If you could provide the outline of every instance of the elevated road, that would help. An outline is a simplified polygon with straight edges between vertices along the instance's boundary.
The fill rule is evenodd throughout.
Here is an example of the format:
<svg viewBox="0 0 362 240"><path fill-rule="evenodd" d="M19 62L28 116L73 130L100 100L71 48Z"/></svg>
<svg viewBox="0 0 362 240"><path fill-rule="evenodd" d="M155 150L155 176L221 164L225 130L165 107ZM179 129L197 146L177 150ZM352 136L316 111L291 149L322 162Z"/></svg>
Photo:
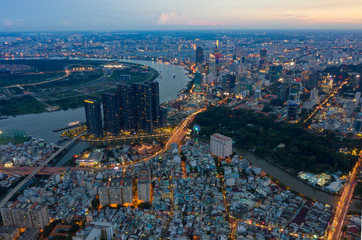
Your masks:
<svg viewBox="0 0 362 240"><path fill-rule="evenodd" d="M330 240L340 239L341 232L343 227L346 216L348 212L353 195L354 189L357 182L357 181L356 177L359 172L360 167L362 163L362 152L360 152L360 157L358 161L352 171L351 171L347 182L345 183L343 191L338 203L333 220L328 232L328 236L327 239Z"/></svg>
<svg viewBox="0 0 362 240"><path fill-rule="evenodd" d="M153 158L157 157L159 155L164 153L170 148L173 143L180 143L187 133L188 130L187 127L193 120L196 115L206 110L206 107L195 112L190 115L182 122L181 122L179 126L175 128L171 134L171 136L163 148L158 152L149 157L143 159L139 161L134 162L130 164L123 165L122 167L126 167L138 163L142 162L146 162Z"/></svg>
<svg viewBox="0 0 362 240"><path fill-rule="evenodd" d="M46 160L40 165L33 170L29 175L7 194L4 198L0 203L0 208L3 207L6 202L22 187L33 177L43 168L50 162L60 153L76 141L85 134L85 132L81 134L74 138L59 149L54 153Z"/></svg>
<svg viewBox="0 0 362 240"><path fill-rule="evenodd" d="M137 163L146 162L153 158L157 157L157 156L166 152L170 148L173 143L179 143L184 138L187 133L187 127L193 120L196 115L206 110L206 107L191 114L174 129L169 139L163 148L158 152L149 157L140 160L132 163L123 165L122 167L127 167L133 165ZM83 136L87 132L84 132L71 140L61 148L54 153L45 161L37 167L22 181L9 193L5 197L0 203L0 208L3 207L6 202L22 187L33 177L51 161L61 152L65 149ZM54 169L53 171L60 170L64 170L62 169ZM51 168L47 168L48 170Z"/></svg>
<svg viewBox="0 0 362 240"><path fill-rule="evenodd" d="M94 171L104 171L108 169L113 169L112 167L106 168L97 168L77 167L43 167L38 173L37 171L37 175L48 175L61 174L68 170L68 169L73 170ZM0 167L0 172L2 172L6 174L15 175L27 175L32 173L36 168L37 167Z"/></svg>

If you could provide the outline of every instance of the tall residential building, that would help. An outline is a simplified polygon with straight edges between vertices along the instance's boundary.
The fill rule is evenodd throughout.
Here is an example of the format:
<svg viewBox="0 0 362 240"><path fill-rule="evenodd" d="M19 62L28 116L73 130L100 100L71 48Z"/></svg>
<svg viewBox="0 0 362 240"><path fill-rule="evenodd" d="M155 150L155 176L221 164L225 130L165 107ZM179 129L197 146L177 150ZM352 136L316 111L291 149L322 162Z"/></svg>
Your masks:
<svg viewBox="0 0 362 240"><path fill-rule="evenodd" d="M126 177L125 179L124 177L124 182L122 192L123 204L131 204L133 201L133 195L132 182L132 178L130 177Z"/></svg>
<svg viewBox="0 0 362 240"><path fill-rule="evenodd" d="M167 118L168 110L165 108L160 108L159 113L159 127L163 127L167 125Z"/></svg>
<svg viewBox="0 0 362 240"><path fill-rule="evenodd" d="M198 46L196 49L195 63L198 64L202 64L204 59L204 55L203 50L202 48Z"/></svg>
<svg viewBox="0 0 362 240"><path fill-rule="evenodd" d="M120 104L118 95L113 93L103 93L102 96L103 107L104 123L104 129L105 131L114 135L118 135L120 133L121 127L121 126Z"/></svg>
<svg viewBox="0 0 362 240"><path fill-rule="evenodd" d="M133 93L132 88L130 85L122 84L118 86L118 92L120 109L121 127L126 130L129 131L135 131L135 123L136 119L134 105Z"/></svg>
<svg viewBox="0 0 362 240"><path fill-rule="evenodd" d="M104 206L109 204L109 189L108 182L101 182L98 187L98 192L100 204L100 206Z"/></svg>
<svg viewBox="0 0 362 240"><path fill-rule="evenodd" d="M93 228L97 228L101 230L101 234L100 239L110 240L113 239L114 231L114 227L112 223L106 222L91 222L89 223L95 227Z"/></svg>
<svg viewBox="0 0 362 240"><path fill-rule="evenodd" d="M109 203L110 205L114 205L123 204L122 194L123 180L118 178L114 178L116 179L111 179L109 189Z"/></svg>
<svg viewBox="0 0 362 240"><path fill-rule="evenodd" d="M138 186L137 184L138 199L145 202L149 202L150 200L150 172L148 168L144 168L138 172Z"/></svg>
<svg viewBox="0 0 362 240"><path fill-rule="evenodd" d="M136 131L143 130L147 132L151 131L153 129L152 108L152 88L149 84L143 83L139 83L135 84L132 84L133 95L134 97L134 102L133 102L136 115Z"/></svg>
<svg viewBox="0 0 362 240"><path fill-rule="evenodd" d="M41 204L37 202L33 203L22 203L17 201L15 202L9 202L0 209L4 225L7 226L15 226L25 228L43 228L50 222L47 205Z"/></svg>
<svg viewBox="0 0 362 240"><path fill-rule="evenodd" d="M122 128L129 131L137 131L142 130L147 132L152 131L152 129L159 126L160 117L159 96L159 86L158 82L148 81L149 82L131 84L131 86L123 84L118 86L118 91L120 111L120 116L122 124L121 127Z"/></svg>
<svg viewBox="0 0 362 240"><path fill-rule="evenodd" d="M99 188L98 186L98 191L100 203L101 206L110 205L116 205L123 204L122 192L123 184L123 180L119 178L113 178L109 181L100 183Z"/></svg>
<svg viewBox="0 0 362 240"><path fill-rule="evenodd" d="M231 155L232 153L232 139L226 136L222 135L218 133L214 133L216 134L211 135L210 140L210 150L211 154L213 154L219 157L225 158L226 157Z"/></svg>
<svg viewBox="0 0 362 240"><path fill-rule="evenodd" d="M103 135L102 134L102 120L100 103L94 100L84 100L84 104L86 117L86 124L88 132L97 136Z"/></svg>
<svg viewBox="0 0 362 240"><path fill-rule="evenodd" d="M160 119L160 115L159 98L159 83L155 81L149 81L151 82L146 82L146 84L150 85L151 89L151 103L152 113L153 127L159 127L160 123L159 124Z"/></svg>

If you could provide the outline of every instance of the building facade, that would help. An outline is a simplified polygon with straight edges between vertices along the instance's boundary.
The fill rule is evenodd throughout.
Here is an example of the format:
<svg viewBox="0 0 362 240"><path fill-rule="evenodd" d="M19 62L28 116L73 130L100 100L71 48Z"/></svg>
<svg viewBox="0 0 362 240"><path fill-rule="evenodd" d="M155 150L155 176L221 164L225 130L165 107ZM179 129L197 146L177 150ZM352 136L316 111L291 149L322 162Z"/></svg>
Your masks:
<svg viewBox="0 0 362 240"><path fill-rule="evenodd" d="M211 135L210 140L210 150L211 154L224 158L230 156L232 153L232 139L226 136L222 135L218 133L214 133L216 134Z"/></svg>
<svg viewBox="0 0 362 240"><path fill-rule="evenodd" d="M37 202L33 203L24 203L18 201L14 202L9 202L2 207L0 211L2 216L3 222L5 226L13 226L25 228L44 228L49 222L49 216L47 207L45 204L41 204Z"/></svg>
<svg viewBox="0 0 362 240"><path fill-rule="evenodd" d="M88 132L97 136L103 135L102 134L102 120L100 103L94 100L84 100L84 104L86 117L86 124Z"/></svg>
<svg viewBox="0 0 362 240"><path fill-rule="evenodd" d="M104 130L108 133L112 134L113 135L117 135L120 133L121 127L121 120L120 111L119 98L117 94L111 93L103 93L102 96L103 107L104 125Z"/></svg>
<svg viewBox="0 0 362 240"><path fill-rule="evenodd" d="M145 168L138 172L138 186L137 184L138 198L139 200L145 202L150 202L150 173L149 169Z"/></svg>

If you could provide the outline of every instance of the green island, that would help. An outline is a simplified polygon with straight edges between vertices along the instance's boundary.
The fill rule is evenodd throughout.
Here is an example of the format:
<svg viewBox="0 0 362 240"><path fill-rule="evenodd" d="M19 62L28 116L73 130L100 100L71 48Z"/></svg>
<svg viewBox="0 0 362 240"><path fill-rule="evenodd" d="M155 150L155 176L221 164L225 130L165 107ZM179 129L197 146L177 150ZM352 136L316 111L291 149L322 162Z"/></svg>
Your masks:
<svg viewBox="0 0 362 240"><path fill-rule="evenodd" d="M22 114L39 113L46 111L63 110L81 107L85 98L92 98L100 101L103 92L115 92L118 83L131 83L147 81L151 81L157 78L159 74L156 70L149 67L137 64L114 61L69 60L65 59L61 60L50 60L42 59L40 60L0 60L0 67L16 66L19 70L6 74L0 74L0 116L13 116Z"/></svg>
<svg viewBox="0 0 362 240"><path fill-rule="evenodd" d="M216 132L230 137L235 141L234 147L255 152L259 156L270 161L291 173L296 175L301 171L305 171L315 173L329 172L333 173L339 170L343 172L348 172L354 165L358 157L349 153L342 153L339 149L347 148L345 149L360 151L362 147L362 143L361 139L352 139L348 137L341 137L330 132L322 136L313 133L303 128L302 124L289 124L285 122L275 122L276 116L259 113L244 109L234 110L223 107L213 107L208 110L197 115L194 120L193 124L197 124L202 128L199 133L201 137L208 137Z"/></svg>

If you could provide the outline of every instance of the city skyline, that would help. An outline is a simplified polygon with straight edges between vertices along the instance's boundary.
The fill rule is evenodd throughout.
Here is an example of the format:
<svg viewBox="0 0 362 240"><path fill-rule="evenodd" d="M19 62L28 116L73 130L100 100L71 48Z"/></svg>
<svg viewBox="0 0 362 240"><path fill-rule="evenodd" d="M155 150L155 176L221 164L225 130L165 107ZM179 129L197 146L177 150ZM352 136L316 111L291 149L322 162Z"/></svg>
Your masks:
<svg viewBox="0 0 362 240"><path fill-rule="evenodd" d="M246 30L257 29L353 29L362 30L362 19L360 15L362 8L362 3L356 0L340 1L292 1L278 0L271 3L264 0L259 0L252 3L237 1L193 1L187 0L181 5L173 1L156 0L151 2L143 0L133 2L123 2L111 0L103 1L68 1L44 1L40 0L32 1L17 0L4 3L0 11L1 16L0 23L0 31L108 31L153 30L234 29Z"/></svg>

